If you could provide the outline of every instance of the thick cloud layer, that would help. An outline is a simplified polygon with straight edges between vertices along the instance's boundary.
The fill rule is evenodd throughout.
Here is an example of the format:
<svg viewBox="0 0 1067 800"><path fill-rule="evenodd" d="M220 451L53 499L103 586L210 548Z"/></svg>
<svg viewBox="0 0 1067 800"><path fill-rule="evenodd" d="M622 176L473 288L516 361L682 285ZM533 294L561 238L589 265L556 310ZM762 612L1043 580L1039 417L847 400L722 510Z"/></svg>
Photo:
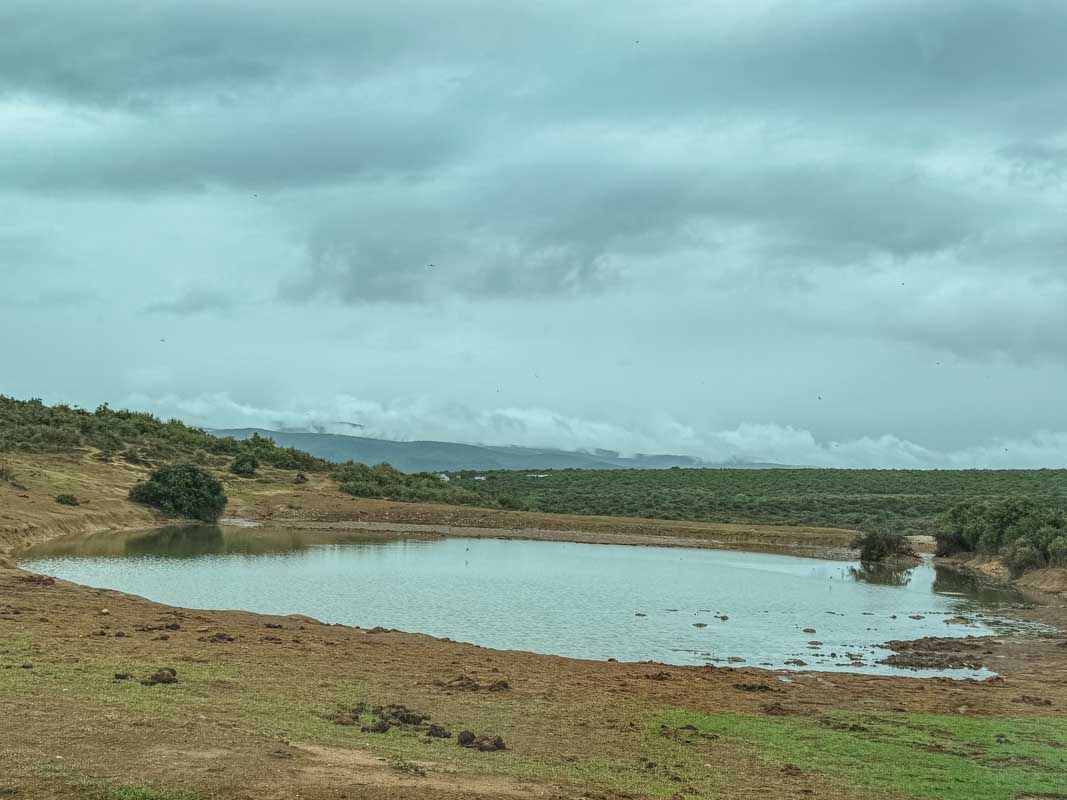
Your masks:
<svg viewBox="0 0 1067 800"><path fill-rule="evenodd" d="M1067 388L1067 104L1067 8L1055 1L681 3L662 10L643 3L393 3L372 9L334 2L79 2L8 0L0 10L0 335L17 345L0 357L0 391L83 403L130 402L209 424L329 419L358 413L382 435L648 451L856 466L1067 465L1062 395Z"/></svg>

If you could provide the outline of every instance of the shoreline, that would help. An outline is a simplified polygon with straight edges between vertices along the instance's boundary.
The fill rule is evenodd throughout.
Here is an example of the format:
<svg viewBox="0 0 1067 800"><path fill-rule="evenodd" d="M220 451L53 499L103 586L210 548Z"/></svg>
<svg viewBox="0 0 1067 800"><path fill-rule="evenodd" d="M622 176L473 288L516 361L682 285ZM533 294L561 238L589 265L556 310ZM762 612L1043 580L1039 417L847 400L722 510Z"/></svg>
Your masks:
<svg viewBox="0 0 1067 800"><path fill-rule="evenodd" d="M671 547L759 553L826 560L855 561L854 551L791 544L756 546L746 543L661 537L646 541L640 536L570 530L509 529L350 520L329 522L257 520L227 516L216 523L217 527L249 532L299 531L314 536L318 543L347 543L363 534L370 540L415 538L432 539L461 538L536 541L634 547ZM1019 587L1003 573L973 566L970 559L933 557L929 554L920 559L905 559L901 563L911 567L927 564L973 578L986 586L1014 589L1029 602L1026 606L1013 605L997 609L995 617L1009 623L1035 623L1058 635L1067 630L1067 614L1053 612L1064 607L1055 595ZM993 631L976 636L954 637L929 636L883 642L902 668L960 669L974 660L968 640L1016 640L1039 634L1039 630L1015 630L1006 634ZM38 538L32 547L58 539L85 540L102 535L125 536L150 533L168 527L206 524L182 519L165 519L162 525L76 533L56 531ZM578 662L598 662L594 659L528 651L499 650L470 642L457 641L412 630L384 629L391 633L422 637L441 643L454 643L500 653L514 652ZM844 670L821 670L813 665L794 669L760 666L743 662L732 668L775 674L822 674L870 676L874 674ZM244 613L267 617L271 615L253 611L172 606L137 595L129 595L177 612ZM628 663L687 669L713 665L676 664L648 659ZM315 624L362 630L361 626L327 622L299 613L294 615ZM937 680L937 676L900 673L877 676L926 681ZM64 581L67 585L99 591L116 592ZM950 680L977 680L970 677L943 676ZM33 575L16 562L16 571ZM28 547L11 554L17 559ZM906 654L915 652L915 658L910 663Z"/></svg>

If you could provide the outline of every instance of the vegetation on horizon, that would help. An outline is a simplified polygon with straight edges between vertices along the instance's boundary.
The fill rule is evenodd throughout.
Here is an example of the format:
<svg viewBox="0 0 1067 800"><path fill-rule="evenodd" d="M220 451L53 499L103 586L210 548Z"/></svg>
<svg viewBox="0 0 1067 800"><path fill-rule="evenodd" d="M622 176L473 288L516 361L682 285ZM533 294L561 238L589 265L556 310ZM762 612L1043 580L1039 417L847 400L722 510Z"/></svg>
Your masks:
<svg viewBox="0 0 1067 800"><path fill-rule="evenodd" d="M137 464L186 460L204 463L215 457L234 458L249 456L259 463L278 468L305 471L326 471L331 463L293 448L279 447L269 438L254 436L246 440L219 437L176 420L163 421L149 413L111 410L105 403L92 412L64 405L48 406L38 399L22 401L0 395L0 451L49 452L67 452L94 447L102 460L109 461L116 457Z"/></svg>
<svg viewBox="0 0 1067 800"><path fill-rule="evenodd" d="M341 491L357 497L377 498L405 502L424 502L491 507L506 506L508 499L472 490L441 479L436 473L403 473L386 464L371 466L350 462L335 467L330 476L339 483Z"/></svg>
<svg viewBox="0 0 1067 800"><path fill-rule="evenodd" d="M718 522L821 526L906 535L935 535L940 529L940 516L962 502L995 502L1010 497L1023 497L1046 509L1067 510L1067 470L969 470L963 471L804 469L669 469L665 470L562 470L537 473L498 471L452 473L453 483L490 498L507 497L511 507L554 513L603 515Z"/></svg>

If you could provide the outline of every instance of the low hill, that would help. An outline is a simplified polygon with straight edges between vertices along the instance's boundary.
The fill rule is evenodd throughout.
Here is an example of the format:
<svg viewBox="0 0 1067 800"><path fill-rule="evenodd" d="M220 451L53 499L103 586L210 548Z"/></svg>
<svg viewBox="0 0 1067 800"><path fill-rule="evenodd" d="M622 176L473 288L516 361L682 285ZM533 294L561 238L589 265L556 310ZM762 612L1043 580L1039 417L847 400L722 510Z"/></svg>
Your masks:
<svg viewBox="0 0 1067 800"><path fill-rule="evenodd" d="M242 440L253 436L268 437L281 446L294 448L330 461L372 464L387 463L403 472L446 472L472 470L640 469L697 468L759 469L777 468L782 465L745 462L714 463L683 455L639 455L624 457L613 451L601 450L586 452L506 446L475 445L440 441L395 441L337 434L302 432L285 432L254 428L211 430L215 435Z"/></svg>

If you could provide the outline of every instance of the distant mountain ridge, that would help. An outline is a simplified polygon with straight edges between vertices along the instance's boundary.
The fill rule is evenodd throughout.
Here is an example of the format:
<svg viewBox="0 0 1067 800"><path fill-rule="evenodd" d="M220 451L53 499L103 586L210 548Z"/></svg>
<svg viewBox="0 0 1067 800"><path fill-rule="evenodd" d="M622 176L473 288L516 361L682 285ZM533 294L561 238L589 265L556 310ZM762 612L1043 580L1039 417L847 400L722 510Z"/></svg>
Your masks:
<svg viewBox="0 0 1067 800"><path fill-rule="evenodd" d="M673 467L698 468L781 468L780 464L735 461L714 463L688 456L661 454L624 457L613 451L603 450L588 452L508 446L475 445L436 441L414 441L406 442L337 434L279 431L256 428L208 429L213 435L241 439L249 438L255 433L272 439L280 446L297 448L318 457L339 462L350 461L369 464L388 463L403 472L444 472L470 470L605 469L665 469Z"/></svg>

